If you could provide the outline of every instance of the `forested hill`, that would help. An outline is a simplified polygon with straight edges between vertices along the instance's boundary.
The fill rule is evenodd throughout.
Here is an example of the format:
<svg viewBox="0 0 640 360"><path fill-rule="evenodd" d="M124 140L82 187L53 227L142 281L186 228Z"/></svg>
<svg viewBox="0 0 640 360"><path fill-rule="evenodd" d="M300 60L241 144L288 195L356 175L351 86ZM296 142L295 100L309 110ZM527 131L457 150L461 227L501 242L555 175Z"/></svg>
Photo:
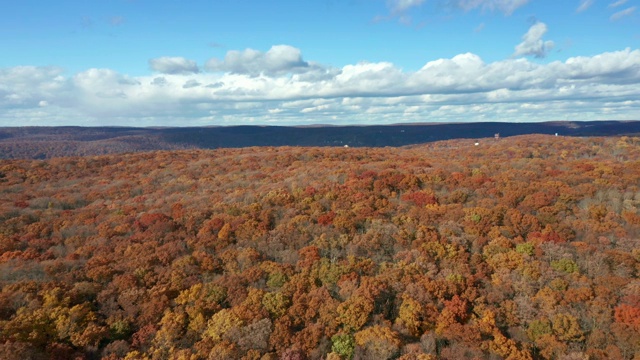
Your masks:
<svg viewBox="0 0 640 360"><path fill-rule="evenodd" d="M399 148L284 147L167 151L40 160L0 160L0 359L187 359L344 360L367 359L412 360L501 359L638 359L640 352L640 137L564 137L528 135L474 144L460 139Z"/></svg>
<svg viewBox="0 0 640 360"><path fill-rule="evenodd" d="M628 135L640 133L640 121L621 121L573 122L520 123L480 123L356 126L324 126L302 127L256 126L161 128L97 127L40 127L0 128L0 158L8 159L14 158L42 159L51 157L96 155L159 150L233 148L256 146L334 146L369 147L402 146L450 139L467 138L471 139L493 137L497 132L503 137L527 134L559 134L563 136L597 136Z"/></svg>

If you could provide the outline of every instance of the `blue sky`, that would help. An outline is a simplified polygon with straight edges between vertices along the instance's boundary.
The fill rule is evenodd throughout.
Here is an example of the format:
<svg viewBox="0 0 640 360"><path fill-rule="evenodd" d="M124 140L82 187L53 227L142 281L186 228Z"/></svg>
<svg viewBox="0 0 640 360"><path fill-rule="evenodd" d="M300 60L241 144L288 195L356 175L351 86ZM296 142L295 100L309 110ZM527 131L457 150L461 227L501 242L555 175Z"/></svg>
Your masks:
<svg viewBox="0 0 640 360"><path fill-rule="evenodd" d="M640 0L411 0L199 1L157 0L43 1L23 0L5 5L0 18L0 126L65 125L189 126L251 124L292 125L319 124L378 124L424 122L590 120L611 119L640 121Z"/></svg>

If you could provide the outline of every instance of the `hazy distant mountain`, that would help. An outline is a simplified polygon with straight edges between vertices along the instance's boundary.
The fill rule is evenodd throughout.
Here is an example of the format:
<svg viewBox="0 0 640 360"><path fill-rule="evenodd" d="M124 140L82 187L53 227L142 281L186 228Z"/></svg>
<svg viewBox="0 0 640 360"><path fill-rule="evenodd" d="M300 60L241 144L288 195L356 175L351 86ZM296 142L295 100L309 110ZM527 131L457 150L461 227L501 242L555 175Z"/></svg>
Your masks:
<svg viewBox="0 0 640 360"><path fill-rule="evenodd" d="M336 146L367 147L402 146L443 140L463 138L476 139L491 137L498 133L503 137L528 134L557 134L561 136L606 136L640 134L640 121L602 121L590 122L570 121L557 121L541 123L498 123L494 122L445 124L407 124L364 126L302 126L298 127L266 126L195 127L181 128L77 127L38 127L0 128L0 158L31 158L40 159L64 156L82 156L131 152L196 148L232 148L256 146Z"/></svg>

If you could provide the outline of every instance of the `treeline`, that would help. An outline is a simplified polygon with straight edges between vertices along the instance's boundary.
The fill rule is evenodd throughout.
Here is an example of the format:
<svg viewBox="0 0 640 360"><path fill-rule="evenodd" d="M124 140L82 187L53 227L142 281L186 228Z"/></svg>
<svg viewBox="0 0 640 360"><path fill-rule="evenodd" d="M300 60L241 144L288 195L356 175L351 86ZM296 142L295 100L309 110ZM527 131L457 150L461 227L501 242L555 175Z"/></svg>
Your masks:
<svg viewBox="0 0 640 360"><path fill-rule="evenodd" d="M543 136L525 136L480 143L458 140L404 148L260 148L169 151L109 156L0 161L0 358L45 359L498 359L631 359L640 356L640 183L640 137L570 138Z"/></svg>
<svg viewBox="0 0 640 360"><path fill-rule="evenodd" d="M0 159L45 159L70 156L90 156L161 150L174 150L236 148L259 146L280 146L333 147L347 145L351 147L396 147L462 138L472 139L491 138L497 133L504 137L529 134L558 134L562 136L629 136L640 133L640 121L557 121L537 123L501 123L497 122L405 124L358 126L317 126L305 127L283 126L250 126L131 128L127 127L28 127L0 128Z"/></svg>

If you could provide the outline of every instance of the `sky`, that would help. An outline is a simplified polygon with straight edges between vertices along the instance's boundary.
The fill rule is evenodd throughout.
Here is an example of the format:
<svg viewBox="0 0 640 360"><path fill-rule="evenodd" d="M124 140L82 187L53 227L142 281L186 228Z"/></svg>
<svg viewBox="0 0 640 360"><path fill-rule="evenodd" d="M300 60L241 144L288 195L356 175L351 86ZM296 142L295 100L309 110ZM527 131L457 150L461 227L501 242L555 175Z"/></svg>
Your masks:
<svg viewBox="0 0 640 360"><path fill-rule="evenodd" d="M640 0L232 0L153 0L22 0L4 3L0 16L0 126L185 126L359 124L498 121L503 122L529 122L571 120L640 120Z"/></svg>

